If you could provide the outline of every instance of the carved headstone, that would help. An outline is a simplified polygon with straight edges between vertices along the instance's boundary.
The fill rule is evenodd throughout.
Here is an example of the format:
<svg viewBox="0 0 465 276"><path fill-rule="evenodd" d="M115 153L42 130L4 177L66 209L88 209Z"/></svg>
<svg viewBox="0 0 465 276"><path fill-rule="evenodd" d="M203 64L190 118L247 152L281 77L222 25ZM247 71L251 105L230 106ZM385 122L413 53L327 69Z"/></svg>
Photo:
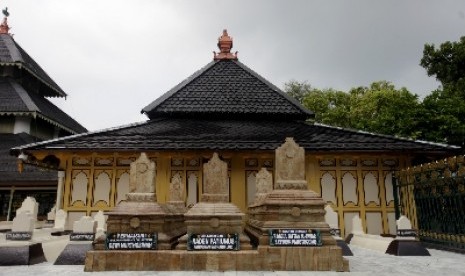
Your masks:
<svg viewBox="0 0 465 276"><path fill-rule="evenodd" d="M352 219L352 233L355 234L365 234L362 224L362 222L359 216L360 215L355 215Z"/></svg>
<svg viewBox="0 0 465 276"><path fill-rule="evenodd" d="M97 223L92 217L88 216L84 216L79 219L79 220L74 222L73 225L73 232L76 233L95 233L97 227Z"/></svg>
<svg viewBox="0 0 465 276"><path fill-rule="evenodd" d="M325 212L326 210L325 216L325 220L328 224L331 229L339 229L338 220L338 215L329 204L325 206Z"/></svg>
<svg viewBox="0 0 465 276"><path fill-rule="evenodd" d="M155 187L154 183L155 175L155 163L149 160L145 153L141 153L140 157L136 161L131 163L130 168L130 178L129 193L155 193Z"/></svg>
<svg viewBox="0 0 465 276"><path fill-rule="evenodd" d="M229 195L228 182L228 168L227 163L221 160L220 159L217 153L214 153L212 158L208 162L204 164L203 168L204 174L204 180L203 193L201 201L206 202L228 202Z"/></svg>
<svg viewBox="0 0 465 276"><path fill-rule="evenodd" d="M262 200L265 196L273 190L273 182L272 175L266 168L262 168L256 175L256 186L255 203L257 203Z"/></svg>
<svg viewBox="0 0 465 276"><path fill-rule="evenodd" d="M275 173L276 181L275 185L275 189L308 189L308 187L305 178L305 152L303 148L297 145L293 138L288 137L283 145L276 149L275 154L276 152L275 161L276 159Z"/></svg>
<svg viewBox="0 0 465 276"><path fill-rule="evenodd" d="M56 205L54 205L50 211L50 212L47 213L47 220L50 221L54 221L56 216Z"/></svg>
<svg viewBox="0 0 465 276"><path fill-rule="evenodd" d="M94 219L97 223L97 231L101 230L104 231L105 231L106 225L106 219L104 214L103 211L100 210L94 215Z"/></svg>
<svg viewBox="0 0 465 276"><path fill-rule="evenodd" d="M55 216L55 220L54 227L52 227L56 230L63 231L65 227L67 218L67 212L62 209L60 209L56 212Z"/></svg>
<svg viewBox="0 0 465 276"><path fill-rule="evenodd" d="M33 216L30 212L23 211L25 212L21 212L18 214L16 216L13 220L13 222L11 231L14 232L28 232L32 233L34 229L36 219Z"/></svg>
<svg viewBox="0 0 465 276"><path fill-rule="evenodd" d="M16 213L17 215L22 213L29 212L34 220L37 220L38 206L38 204L34 197L27 197L22 203L21 207L16 210Z"/></svg>
<svg viewBox="0 0 465 276"><path fill-rule="evenodd" d="M169 200L172 202L182 201L185 199L183 198L184 192L181 176L179 174L175 174L172 178L171 180L170 187L169 196Z"/></svg>
<svg viewBox="0 0 465 276"><path fill-rule="evenodd" d="M402 215L396 222L397 226L397 230L408 230L412 229L412 226L410 221L406 216Z"/></svg>

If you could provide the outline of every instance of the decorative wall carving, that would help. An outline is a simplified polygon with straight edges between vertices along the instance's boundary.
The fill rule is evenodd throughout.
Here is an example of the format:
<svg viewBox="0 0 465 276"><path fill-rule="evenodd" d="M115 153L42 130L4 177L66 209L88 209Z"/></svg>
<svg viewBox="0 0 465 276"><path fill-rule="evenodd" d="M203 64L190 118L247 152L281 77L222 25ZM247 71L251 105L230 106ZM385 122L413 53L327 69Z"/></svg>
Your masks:
<svg viewBox="0 0 465 276"><path fill-rule="evenodd" d="M189 206L193 205L198 202L198 173L196 172L192 172L192 171L187 173L187 206Z"/></svg>
<svg viewBox="0 0 465 276"><path fill-rule="evenodd" d="M129 178L130 180L129 172L126 171L121 174L117 180L116 189L116 202L115 200L116 205L117 205L126 200L126 196L128 192L129 194Z"/></svg>
<svg viewBox="0 0 465 276"><path fill-rule="evenodd" d="M89 172L87 171L74 171L73 174L74 176L72 180L71 191L71 206L86 206L87 202L87 190L89 181L88 176Z"/></svg>
<svg viewBox="0 0 465 276"><path fill-rule="evenodd" d="M330 202L336 205L337 205L336 192L336 181L334 173L329 172L325 172L321 177L320 182L321 187L322 197L325 201L326 202Z"/></svg>
<svg viewBox="0 0 465 276"><path fill-rule="evenodd" d="M256 177L257 171L248 171L247 170L246 175L247 197L247 205L249 205L253 203L255 199L256 191Z"/></svg>
<svg viewBox="0 0 465 276"><path fill-rule="evenodd" d="M367 205L370 203L374 203L379 206L380 205L379 190L377 175L377 172L364 172L364 176L363 183L364 192L365 204Z"/></svg>
<svg viewBox="0 0 465 276"><path fill-rule="evenodd" d="M385 187L385 191L386 205L389 205L394 202L394 196L392 178L392 172L385 172L384 183Z"/></svg>
<svg viewBox="0 0 465 276"><path fill-rule="evenodd" d="M145 153L141 153L140 157L134 162L130 166L130 193L155 193L155 163L149 160Z"/></svg>
<svg viewBox="0 0 465 276"><path fill-rule="evenodd" d="M344 205L345 205L350 202L356 205L358 205L357 181L357 179L355 173L349 172L345 172L342 178L343 198Z"/></svg>
<svg viewBox="0 0 465 276"><path fill-rule="evenodd" d="M110 205L110 201L111 179L110 172L98 170L94 174L94 175L93 198L92 203L93 206L97 206L106 207Z"/></svg>

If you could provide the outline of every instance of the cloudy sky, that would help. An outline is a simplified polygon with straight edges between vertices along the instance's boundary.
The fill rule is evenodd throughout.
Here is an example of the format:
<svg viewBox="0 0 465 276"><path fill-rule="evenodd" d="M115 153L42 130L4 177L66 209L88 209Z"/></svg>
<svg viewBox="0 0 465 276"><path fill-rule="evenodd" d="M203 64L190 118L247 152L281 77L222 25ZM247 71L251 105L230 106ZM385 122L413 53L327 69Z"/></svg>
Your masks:
<svg viewBox="0 0 465 276"><path fill-rule="evenodd" d="M305 81L318 88L333 88L345 91L356 86L365 86L377 80L387 80L399 87L403 86L422 97L438 87L438 83L419 66L424 44L431 43L438 45L445 41L456 41L465 34L465 1L388 0L294 1L279 0L210 1L98 0L2 0L0 6L8 6L10 14L9 21L15 40L34 58L68 95L67 99L53 99L52 101L90 130L95 130L145 120L139 111L165 92L212 60L218 37L226 27L234 40L234 51L239 51L239 60L279 87L291 79Z"/></svg>

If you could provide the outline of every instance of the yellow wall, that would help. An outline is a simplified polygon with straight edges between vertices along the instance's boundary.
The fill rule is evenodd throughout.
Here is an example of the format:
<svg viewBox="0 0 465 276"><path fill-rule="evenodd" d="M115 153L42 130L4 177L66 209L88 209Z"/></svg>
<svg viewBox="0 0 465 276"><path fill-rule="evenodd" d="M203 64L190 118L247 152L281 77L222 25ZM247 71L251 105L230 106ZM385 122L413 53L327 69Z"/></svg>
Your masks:
<svg viewBox="0 0 465 276"><path fill-rule="evenodd" d="M314 154L309 152L306 156L306 176L309 188L322 195L322 177L335 184L334 196L335 201L330 203L339 216L339 227L344 235L346 226L343 219L358 213L366 230L376 231L378 226L382 233L389 233L392 228L394 209L394 203L391 195L387 195L385 186L386 174L408 165L408 158L390 155L370 154L355 156L346 154L342 155ZM66 171L63 205L66 211L90 215L99 210L110 210L117 204L116 200L122 196L118 194L117 184L129 173L129 163L137 158L140 153L133 152L107 153L83 153L68 154L61 155L62 166ZM187 188L189 175L197 180L197 199L199 199L202 191L202 164L211 158L212 152L186 152L146 152L149 158L156 163L156 190L158 202L163 203L168 200L169 184L171 177L175 174L179 174ZM274 152L269 152L220 152L220 157L228 163L230 182L230 201L238 206L242 211L246 212L247 198L247 177L257 172L264 165L270 172L274 173ZM375 202L365 202L368 190L377 191ZM347 194L357 195L351 202L347 202L347 196L344 197L344 187ZM108 199L96 201L95 189L99 191L101 197ZM83 194L75 193L79 189L87 189ZM85 199L81 201L75 199L85 195ZM369 187L365 184L373 185L377 187ZM107 194L101 194L102 188ZM96 182L102 183L98 188ZM353 191L348 190L353 187Z"/></svg>

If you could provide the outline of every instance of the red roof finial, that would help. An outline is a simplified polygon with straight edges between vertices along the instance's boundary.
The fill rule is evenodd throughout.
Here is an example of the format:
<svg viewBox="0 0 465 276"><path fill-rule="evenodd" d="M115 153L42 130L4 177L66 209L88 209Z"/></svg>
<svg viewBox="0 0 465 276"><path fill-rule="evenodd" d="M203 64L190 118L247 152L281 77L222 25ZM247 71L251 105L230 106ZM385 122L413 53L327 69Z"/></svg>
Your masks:
<svg viewBox="0 0 465 276"><path fill-rule="evenodd" d="M0 34L9 34L10 27L8 25L7 19L9 15L8 9L7 7L3 10L2 11L4 15L4 18L1 24L0 25Z"/></svg>
<svg viewBox="0 0 465 276"><path fill-rule="evenodd" d="M234 54L230 52L233 46L233 41L232 37L229 36L226 29L223 30L223 34L218 40L218 44L217 44L220 51L219 53L213 52L214 54L214 60L219 60L226 59L237 60L237 52L234 53Z"/></svg>

